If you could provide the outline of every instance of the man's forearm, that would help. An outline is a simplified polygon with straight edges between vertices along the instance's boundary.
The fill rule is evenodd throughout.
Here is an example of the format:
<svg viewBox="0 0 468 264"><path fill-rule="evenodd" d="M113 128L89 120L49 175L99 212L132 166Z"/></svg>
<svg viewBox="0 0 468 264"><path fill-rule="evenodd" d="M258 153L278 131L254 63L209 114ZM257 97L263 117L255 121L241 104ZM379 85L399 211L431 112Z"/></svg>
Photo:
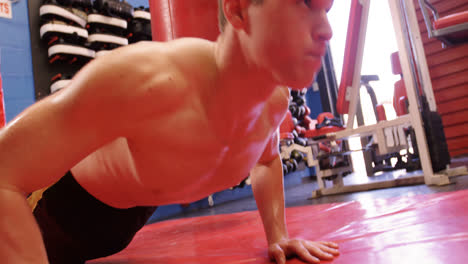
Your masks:
<svg viewBox="0 0 468 264"><path fill-rule="evenodd" d="M30 208L27 203L25 197L19 192L4 188L0 190L0 247L0 257L2 263L11 264L24 264L28 263L39 264L44 264L48 263L47 256L39 229Z"/></svg>
<svg viewBox="0 0 468 264"><path fill-rule="evenodd" d="M289 236L288 235L285 221L284 204L284 197L283 180L281 158L280 160L279 154L277 158L268 164L258 166L252 170L252 186L258 209L262 219L268 242L269 245Z"/></svg>

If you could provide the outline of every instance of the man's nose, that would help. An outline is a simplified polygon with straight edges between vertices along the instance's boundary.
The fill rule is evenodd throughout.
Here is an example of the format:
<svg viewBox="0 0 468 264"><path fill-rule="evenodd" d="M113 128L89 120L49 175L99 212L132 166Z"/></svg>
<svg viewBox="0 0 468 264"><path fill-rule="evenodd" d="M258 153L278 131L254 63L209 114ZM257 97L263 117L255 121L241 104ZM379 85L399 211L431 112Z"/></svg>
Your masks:
<svg viewBox="0 0 468 264"><path fill-rule="evenodd" d="M320 21L315 28L314 32L313 33L314 40L326 42L330 40L333 36L333 32L327 16L327 13L325 11L320 13Z"/></svg>

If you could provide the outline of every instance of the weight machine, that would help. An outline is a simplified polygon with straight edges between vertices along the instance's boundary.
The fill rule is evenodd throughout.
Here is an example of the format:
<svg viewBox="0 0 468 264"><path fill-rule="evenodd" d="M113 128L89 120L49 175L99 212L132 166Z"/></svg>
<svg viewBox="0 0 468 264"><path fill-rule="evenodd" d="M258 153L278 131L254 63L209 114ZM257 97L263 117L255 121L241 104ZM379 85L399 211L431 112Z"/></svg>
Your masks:
<svg viewBox="0 0 468 264"><path fill-rule="evenodd" d="M342 193L384 188L414 184L445 185L450 183L450 177L468 174L466 167L451 168L443 163L444 169L434 172L430 153L439 150L427 144L427 126L436 121L440 122L440 127L439 135L429 139L440 138L445 139L441 125L440 116L437 120L437 110L420 34L416 17L415 7L412 1L396 0L389 0L390 8L398 46L398 55L408 103L408 113L391 120L378 120L377 124L353 127L359 105L359 89L374 78L361 76L361 69L368 19L370 0L352 0L343 68L343 73L340 85L337 106L338 113L348 115L346 129L318 135L308 139L308 144L312 151L312 155L308 159L308 164L312 164L316 169L319 189L312 193L312 197ZM409 130L413 132L417 140L416 149L423 174L414 174L390 180L377 181L360 184L344 186L343 175L351 169L351 165L321 170L319 163L319 143L324 142L336 142L346 140L352 137L372 137L380 155L398 152L403 149L408 149L408 134L404 132ZM338 156L349 155L349 151L332 152L328 156ZM423 98L416 92L420 84ZM429 119L421 113L425 110L429 112ZM326 181L332 181L332 186L326 187ZM289 150L296 147L288 146ZM438 158L432 154L432 158Z"/></svg>

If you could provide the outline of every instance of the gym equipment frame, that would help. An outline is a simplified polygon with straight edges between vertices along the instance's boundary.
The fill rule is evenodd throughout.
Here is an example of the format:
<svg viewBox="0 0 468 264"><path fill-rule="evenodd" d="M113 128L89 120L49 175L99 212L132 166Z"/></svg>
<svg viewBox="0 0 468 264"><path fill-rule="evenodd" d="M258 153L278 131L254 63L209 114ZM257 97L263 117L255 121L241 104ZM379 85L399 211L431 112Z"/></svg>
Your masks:
<svg viewBox="0 0 468 264"><path fill-rule="evenodd" d="M338 171L322 172L317 165L315 151L313 156L314 160L308 164L314 164L317 170L318 190L313 191L312 198L324 195L328 195L417 184L436 185L443 185L450 184L450 177L468 174L466 167L450 168L434 173L420 110L418 106L417 91L418 81L415 76L420 76L420 80L431 111L437 110L426 60L419 30L413 1L399 0L388 0L390 8L398 46L399 54L409 105L409 114L404 115L388 121L379 121L375 124L353 128L359 101L359 92L361 85L361 70L370 4L370 0L352 0L352 4L358 9L351 8L351 17L360 19L359 30L352 29L353 38L357 37L356 51L348 51L356 54L351 84L345 86L344 96L349 103L348 117L346 129L341 131L326 134L309 141L313 150L322 141L330 141L345 140L352 137L358 137L373 136L377 143L380 154L390 153L399 147L403 147L407 145L406 138L401 136L403 128L412 127L418 140L417 148L422 169L422 174L402 177L396 179L344 186L342 173ZM332 186L327 188L324 180L334 173ZM391 142L393 146L388 147L387 142ZM343 68L348 67L345 62ZM389 140L389 135L394 137ZM350 33L348 27L348 38ZM342 168L341 172L347 170Z"/></svg>

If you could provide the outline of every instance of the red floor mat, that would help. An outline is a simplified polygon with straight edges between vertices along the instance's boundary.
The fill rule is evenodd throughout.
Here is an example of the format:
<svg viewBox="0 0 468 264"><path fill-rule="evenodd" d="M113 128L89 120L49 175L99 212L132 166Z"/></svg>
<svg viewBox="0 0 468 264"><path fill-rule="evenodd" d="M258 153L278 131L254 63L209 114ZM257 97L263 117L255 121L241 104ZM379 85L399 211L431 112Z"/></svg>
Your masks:
<svg viewBox="0 0 468 264"><path fill-rule="evenodd" d="M304 238L319 240L331 240L339 242L341 255L330 263L401 263L440 264L467 263L468 249L468 190L455 192L387 199L308 206L287 209L287 218L290 234ZM241 213L168 221L145 226L137 235L128 248L116 255L94 261L90 263L167 264L175 263L194 264L227 264L268 263L265 238L257 211ZM294 258L287 263L303 263Z"/></svg>

